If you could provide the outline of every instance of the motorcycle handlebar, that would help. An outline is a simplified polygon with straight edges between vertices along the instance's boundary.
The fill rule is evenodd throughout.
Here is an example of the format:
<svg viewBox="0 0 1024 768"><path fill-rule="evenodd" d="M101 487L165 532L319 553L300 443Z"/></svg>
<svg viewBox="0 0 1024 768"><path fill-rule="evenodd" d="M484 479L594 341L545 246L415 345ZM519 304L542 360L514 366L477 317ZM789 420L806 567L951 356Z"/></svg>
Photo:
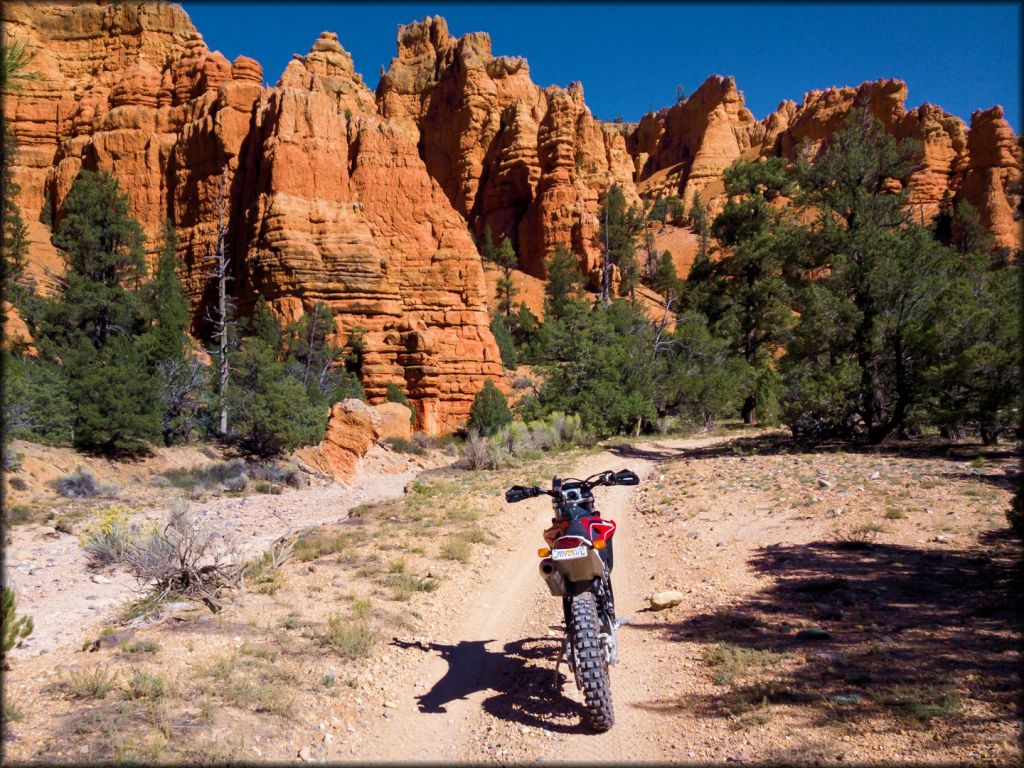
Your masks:
<svg viewBox="0 0 1024 768"><path fill-rule="evenodd" d="M617 472L607 471L592 476L581 482L589 489L603 485L623 485L630 486L639 484L639 478L635 472L624 469ZM556 491L546 490L536 487L527 487L516 485L508 489L505 493L507 503L514 503L543 494L551 496L557 496Z"/></svg>

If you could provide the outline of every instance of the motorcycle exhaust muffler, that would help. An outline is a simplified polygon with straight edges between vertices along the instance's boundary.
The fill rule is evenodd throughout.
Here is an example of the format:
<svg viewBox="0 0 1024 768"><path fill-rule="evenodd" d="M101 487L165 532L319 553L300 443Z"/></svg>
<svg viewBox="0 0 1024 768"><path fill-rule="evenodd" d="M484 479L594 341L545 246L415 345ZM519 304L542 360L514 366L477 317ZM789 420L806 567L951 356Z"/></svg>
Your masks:
<svg viewBox="0 0 1024 768"><path fill-rule="evenodd" d="M539 567L541 575L548 587L550 592L554 596L567 596L565 577L555 568L554 563L550 558L546 558L540 561Z"/></svg>

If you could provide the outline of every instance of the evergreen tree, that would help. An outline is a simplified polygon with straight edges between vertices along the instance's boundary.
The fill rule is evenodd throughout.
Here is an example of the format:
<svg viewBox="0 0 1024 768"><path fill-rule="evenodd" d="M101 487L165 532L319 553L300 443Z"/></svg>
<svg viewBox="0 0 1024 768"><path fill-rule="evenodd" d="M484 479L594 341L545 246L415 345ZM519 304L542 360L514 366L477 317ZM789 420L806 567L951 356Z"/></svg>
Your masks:
<svg viewBox="0 0 1024 768"><path fill-rule="evenodd" d="M25 299L30 290L25 273L27 263L28 245L27 229L16 200L21 188L13 179L13 159L16 146L15 138L9 127L5 117L0 116L0 150L2 150L2 169L0 169L0 192L2 224L2 262L0 262L0 283L3 287L2 297L19 307L23 307Z"/></svg>
<svg viewBox="0 0 1024 768"><path fill-rule="evenodd" d="M149 341L141 338L149 330L141 296L145 273L142 228L129 212L127 199L110 173L80 172L65 201L65 214L54 236L54 243L63 253L66 269L62 284L52 301L44 301L34 333L43 356L60 360L68 380L68 391L74 406L74 443L82 449L116 453L138 453L160 434L161 415L160 386L147 354Z"/></svg>
<svg viewBox="0 0 1024 768"><path fill-rule="evenodd" d="M648 220L661 223L665 223L668 210L667 202L664 197L659 196L653 204L647 216Z"/></svg>
<svg viewBox="0 0 1024 768"><path fill-rule="evenodd" d="M598 245L604 254L604 265L602 281L602 295L605 301L610 300L611 266L617 266L621 275L620 295L633 295L639 276L639 270L636 260L636 244L644 224L643 212L639 205L627 206L624 194L618 184L613 184L604 195L599 213L599 227L595 237Z"/></svg>
<svg viewBox="0 0 1024 768"><path fill-rule="evenodd" d="M790 290L785 278L788 271L788 257L793 251L793 229L787 227L783 217L769 202L774 197L791 191L792 183L781 157L754 162L738 162L725 171L724 178L729 201L710 229L721 246L722 257L710 267L712 290L706 310L711 321L724 335L730 338L753 372L749 379L751 387L745 398L742 414L745 423L753 423L758 405L766 405L773 413L777 410L777 403L758 403L757 381L765 381L766 371L774 365L773 352L779 347L792 321Z"/></svg>
<svg viewBox="0 0 1024 768"><path fill-rule="evenodd" d="M514 370L518 364L518 356L513 338L506 324L505 320L501 315L496 313L492 317L490 325L490 329L494 337L499 350L503 365L506 369Z"/></svg>
<svg viewBox="0 0 1024 768"><path fill-rule="evenodd" d="M503 236L498 246L494 245L490 229L486 229L483 250L484 259L497 265L501 271L501 276L497 282L497 293L499 298L498 311L507 318L511 317L514 297L518 292L512 280L512 271L517 265L517 259L514 249L510 240Z"/></svg>
<svg viewBox="0 0 1024 768"><path fill-rule="evenodd" d="M145 308L150 327L146 343L148 355L152 361L179 360L184 358L187 339L186 334L191 318L188 302L176 272L177 256L177 236L172 223L168 219L163 226L161 249L158 256L155 273L144 292L146 297Z"/></svg>
<svg viewBox="0 0 1024 768"><path fill-rule="evenodd" d="M68 394L67 381L61 368L51 361L40 357L32 357L3 350L4 393L3 402L3 432L6 438L18 438L53 444L65 444L71 441L74 409Z"/></svg>
<svg viewBox="0 0 1024 768"><path fill-rule="evenodd" d="M993 247L992 237L982 224L979 213L975 207L966 200L960 200L954 206L950 229L951 237L950 244L959 254L987 254Z"/></svg>
<svg viewBox="0 0 1024 768"><path fill-rule="evenodd" d="M683 284L678 276L671 252L664 250L657 262L657 267L652 282L652 287L668 299L677 300L682 293Z"/></svg>
<svg viewBox="0 0 1024 768"><path fill-rule="evenodd" d="M283 343L286 367L290 374L300 381L312 401L327 406L350 397L366 399L357 375L347 370L345 348L336 344L337 326L333 313L325 302L317 302L312 309L282 331L264 303L262 309L258 303L253 323L254 334L272 349L280 349Z"/></svg>
<svg viewBox="0 0 1024 768"><path fill-rule="evenodd" d="M698 240L697 260L710 260L711 252L710 240L711 230L711 223L706 209L701 198L700 193L696 191L691 204L690 215L692 230L697 236Z"/></svg>
<svg viewBox="0 0 1024 768"><path fill-rule="evenodd" d="M127 198L121 191L115 178L106 172L81 171L64 202L65 214L52 239L64 258L66 273L57 301L48 317L46 335L64 346L77 346L85 341L100 350L112 335L138 336L146 328L139 291L145 276L144 237L141 225L130 215Z"/></svg>
<svg viewBox="0 0 1024 768"><path fill-rule="evenodd" d="M269 305L263 296L259 296L254 306L253 314L248 318L243 331L244 335L258 338L271 349L280 349L284 343L281 326L270 311ZM293 332L300 333L297 328L292 328Z"/></svg>
<svg viewBox="0 0 1024 768"><path fill-rule="evenodd" d="M486 436L493 435L498 429L512 422L512 414L508 406L506 398L497 388L492 381L488 379L481 390L476 396L472 405L467 425L467 429Z"/></svg>
<svg viewBox="0 0 1024 768"><path fill-rule="evenodd" d="M536 342L540 329L540 323L537 317L524 302L520 302L519 308L515 317L512 331L512 335L521 359L524 357L524 351L532 349Z"/></svg>
<svg viewBox="0 0 1024 768"><path fill-rule="evenodd" d="M671 194L666 200L666 206L668 215L675 223L684 218L685 213L684 206L682 199L676 194Z"/></svg>
<svg viewBox="0 0 1024 768"><path fill-rule="evenodd" d="M75 407L73 443L80 449L115 455L129 455L147 452L149 444L161 436L162 408L159 383L141 345L131 337L115 336L99 350L87 345L66 350L62 359L68 371L70 398Z"/></svg>
<svg viewBox="0 0 1024 768"><path fill-rule="evenodd" d="M1000 435L1015 426L1022 408L1020 330L1021 285L1019 267L989 270L987 254L969 254L961 260L957 274L939 297L940 306L935 313L937 319L927 331L932 363L925 376L930 397L923 403L923 419L937 423L950 437L959 435L968 427L976 429L986 446L997 442Z"/></svg>
<svg viewBox="0 0 1024 768"><path fill-rule="evenodd" d="M855 110L814 163L801 163L799 178L805 204L816 206L821 214L809 237L804 268L819 275L801 294L797 307L800 318L787 351L789 417L802 420L802 431L863 432L870 442L879 442L894 430L905 435L913 408L925 397L924 375L937 350L929 343L931 326L938 322L938 298L947 289L958 268L953 254L933 239L931 232L913 221L905 208L907 191L891 194L889 179L906 179L920 158L920 146L914 142L896 142L872 116Z"/></svg>
<svg viewBox="0 0 1024 768"><path fill-rule="evenodd" d="M320 398L312 398L308 389L296 375L290 375L278 353L258 337L250 336L242 339L238 348L231 356L231 385L228 390L229 405L232 415L230 438L245 452L265 459L285 453L303 445L315 444L322 439L326 428L328 409Z"/></svg>
<svg viewBox="0 0 1024 768"><path fill-rule="evenodd" d="M560 242L547 261L546 266L548 278L544 286L545 296L544 312L546 317L559 319L565 315L570 302L582 285L582 277L579 271L577 256Z"/></svg>

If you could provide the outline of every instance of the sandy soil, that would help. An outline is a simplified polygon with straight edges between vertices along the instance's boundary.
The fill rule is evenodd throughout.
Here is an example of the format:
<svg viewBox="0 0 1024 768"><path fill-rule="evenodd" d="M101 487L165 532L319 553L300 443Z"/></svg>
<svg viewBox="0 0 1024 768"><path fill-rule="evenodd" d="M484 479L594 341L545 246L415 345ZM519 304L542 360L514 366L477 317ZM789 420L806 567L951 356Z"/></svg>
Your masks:
<svg viewBox="0 0 1024 768"><path fill-rule="evenodd" d="M16 591L19 611L34 616L34 632L11 654L13 659L45 653L93 634L97 627L111 623L122 605L144 593L144 587L122 570L94 573L87 568L87 557L75 533L64 533L47 524L14 525L4 560L5 583ZM278 537L314 525L330 524L345 519L353 506L402 496L404 485L421 471L425 463L376 446L362 460L354 482L328 482L301 490L288 489L280 495L253 494L191 503L192 509L215 529L236 537L245 556L256 556ZM111 505L125 505L137 510L136 519L159 520L166 510L166 503L177 491L152 487L151 479L168 468L206 464L214 460L195 448L158 449L156 457L131 465L75 456L69 450L19 443L18 447L27 453L25 469L18 475L31 477L35 504L42 498L53 503L52 493L44 497L44 483L81 465L92 469L101 482L118 481L122 487L115 498L88 503L95 511ZM58 510L76 507L66 502ZM79 523L89 520L86 512Z"/></svg>
<svg viewBox="0 0 1024 768"><path fill-rule="evenodd" d="M1003 515L1018 468L1014 452L915 445L866 450L842 447L805 453L788 441L762 436L733 440L720 436L623 444L494 473L427 471L398 499L367 509L333 529L348 538L322 555L287 563L272 589L249 594L215 618L197 610L173 615L134 634L159 648L146 655L112 645L90 655L66 645L39 657L18 659L7 681L21 712L5 743L11 760L224 760L552 762L878 762L1019 764L1019 620L1012 608L1020 539L1009 535ZM594 736L582 722L582 700L571 679L554 686L554 659L561 642L561 609L538 578L536 549L552 511L544 498L507 506L499 490L514 482L538 483L555 471L577 475L624 466L642 475L641 487L598 490L598 504L618 525L614 581L619 614L635 616L619 633L621 663L610 671L617 721L611 732ZM379 640L367 656L347 656L324 636L329 622L363 616ZM69 670L106 670L118 680L103 700L76 700L60 683ZM141 672L166 677L170 693L156 700L139 699L128 680ZM486 530L463 563L443 555L454 534ZM658 613L647 607L652 591L680 589L683 603ZM433 582L431 589L398 595L394 579L407 575Z"/></svg>

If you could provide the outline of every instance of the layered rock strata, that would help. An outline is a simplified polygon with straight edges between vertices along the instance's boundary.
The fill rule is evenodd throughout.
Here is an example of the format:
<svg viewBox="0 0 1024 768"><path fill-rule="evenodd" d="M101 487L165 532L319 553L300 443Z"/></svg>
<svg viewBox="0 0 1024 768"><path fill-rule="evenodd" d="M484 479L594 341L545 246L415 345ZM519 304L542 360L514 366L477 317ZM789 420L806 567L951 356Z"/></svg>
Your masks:
<svg viewBox="0 0 1024 768"><path fill-rule="evenodd" d="M14 176L22 188L19 202L30 225L32 275L43 288L60 271L60 260L49 239L79 169L108 170L118 178L155 254L161 225L169 218L179 232L179 267L200 331L214 292L211 257L223 229L239 311L243 313L263 294L283 321L296 319L322 299L334 312L342 342L356 329L364 333L363 385L371 400L382 400L389 382L406 390L426 431L446 431L460 426L485 378L500 378L500 360L488 326L487 302L479 256L463 220L428 173L417 151L418 132L384 117L334 34L324 33L308 55L294 58L275 88L264 88L261 65L244 56L231 63L216 51L210 52L180 7L157 3L48 5L8 2L2 11L6 34L28 43L37 77L4 103L19 145Z"/></svg>

